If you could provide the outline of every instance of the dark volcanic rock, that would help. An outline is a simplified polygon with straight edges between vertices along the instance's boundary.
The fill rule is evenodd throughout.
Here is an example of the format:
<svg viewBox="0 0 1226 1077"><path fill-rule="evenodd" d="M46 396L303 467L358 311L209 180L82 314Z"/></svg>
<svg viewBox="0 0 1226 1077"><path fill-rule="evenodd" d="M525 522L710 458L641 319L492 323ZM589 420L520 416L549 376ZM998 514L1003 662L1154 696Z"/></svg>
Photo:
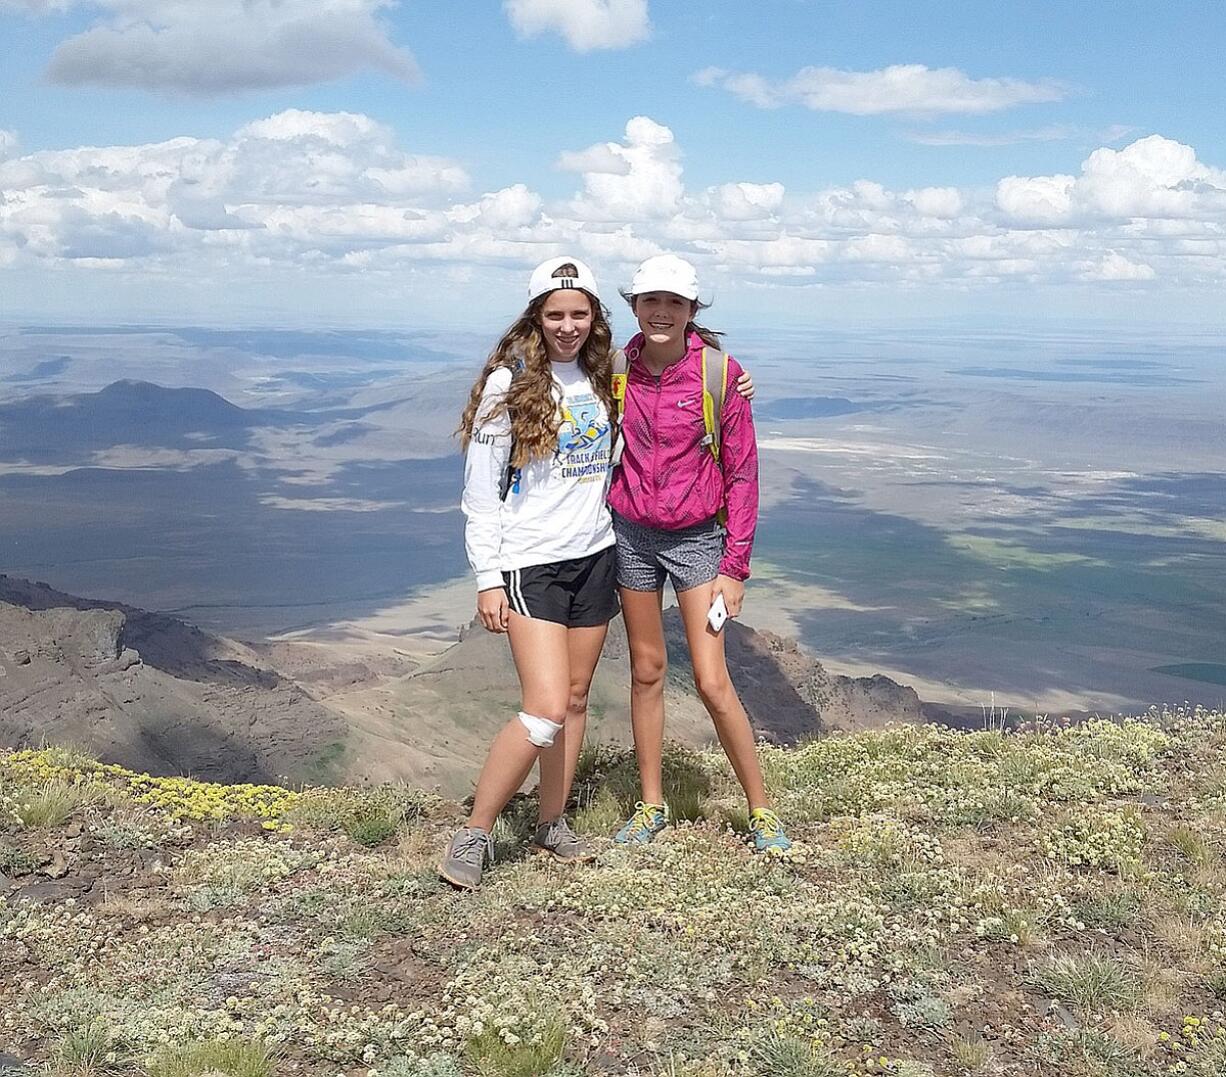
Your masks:
<svg viewBox="0 0 1226 1077"><path fill-rule="evenodd" d="M796 640L730 620L726 627L726 653L730 673L758 735L775 743L790 744L797 740L834 731L879 728L890 722L922 722L921 703L915 691L882 675L861 679L829 674L817 658L800 647ZM664 612L670 667L691 677L684 630L677 608Z"/></svg>
<svg viewBox="0 0 1226 1077"><path fill-rule="evenodd" d="M203 632L177 619L118 604L75 598L38 583L0 576L0 746L27 746L49 742L76 744L107 761L156 774L188 773L211 780L270 782L281 776L306 777L324 748L346 738L347 724L333 712L311 699L299 685L266 666L253 648Z"/></svg>

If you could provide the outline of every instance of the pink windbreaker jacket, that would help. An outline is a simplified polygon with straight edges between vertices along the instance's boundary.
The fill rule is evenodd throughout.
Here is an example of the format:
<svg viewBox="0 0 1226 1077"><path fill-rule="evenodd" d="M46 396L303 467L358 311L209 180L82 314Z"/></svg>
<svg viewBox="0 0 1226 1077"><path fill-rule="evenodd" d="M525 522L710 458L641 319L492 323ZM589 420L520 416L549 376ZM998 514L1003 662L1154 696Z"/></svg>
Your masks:
<svg viewBox="0 0 1226 1077"><path fill-rule="evenodd" d="M685 357L655 377L641 363L642 334L636 334L625 348L629 363L622 436L625 440L620 466L614 469L608 502L615 512L640 525L674 531L712 519L723 505L727 507L727 533L720 573L739 580L748 579L759 501L757 448L750 404L734 390L743 368L730 358L721 427L721 455L719 465L703 442L706 433L702 413L702 339L690 333Z"/></svg>

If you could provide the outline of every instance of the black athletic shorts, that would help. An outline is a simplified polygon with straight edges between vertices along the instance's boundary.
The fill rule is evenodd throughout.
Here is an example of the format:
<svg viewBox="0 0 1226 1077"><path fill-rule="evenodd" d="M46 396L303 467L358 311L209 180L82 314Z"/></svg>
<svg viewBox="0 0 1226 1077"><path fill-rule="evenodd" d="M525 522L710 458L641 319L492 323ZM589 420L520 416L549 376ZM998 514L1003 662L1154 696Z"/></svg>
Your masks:
<svg viewBox="0 0 1226 1077"><path fill-rule="evenodd" d="M584 557L502 572L511 609L523 616L558 623L568 627L588 627L606 624L620 611L616 591L617 559L615 546Z"/></svg>

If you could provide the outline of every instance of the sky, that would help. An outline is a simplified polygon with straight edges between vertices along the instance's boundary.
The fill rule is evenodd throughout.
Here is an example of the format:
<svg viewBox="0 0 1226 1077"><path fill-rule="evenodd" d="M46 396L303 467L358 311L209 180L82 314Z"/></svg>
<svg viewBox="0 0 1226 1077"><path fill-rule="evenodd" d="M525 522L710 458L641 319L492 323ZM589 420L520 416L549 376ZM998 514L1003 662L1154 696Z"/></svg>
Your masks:
<svg viewBox="0 0 1226 1077"><path fill-rule="evenodd" d="M670 250L693 260L721 322L792 328L941 319L978 324L1083 320L1151 327L1226 322L1226 81L1219 76L1226 42L1226 3L1219 1L830 0L473 0L459 5L398 0L0 0L0 322L480 328L504 325L520 310L533 264L566 252L590 262L610 306L642 257Z"/></svg>

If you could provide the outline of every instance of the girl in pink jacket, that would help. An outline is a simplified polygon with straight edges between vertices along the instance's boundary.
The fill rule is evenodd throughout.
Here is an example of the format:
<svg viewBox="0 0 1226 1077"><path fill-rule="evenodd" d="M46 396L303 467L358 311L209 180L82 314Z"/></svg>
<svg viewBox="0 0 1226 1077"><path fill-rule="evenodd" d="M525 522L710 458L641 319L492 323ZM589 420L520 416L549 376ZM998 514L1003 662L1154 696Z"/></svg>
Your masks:
<svg viewBox="0 0 1226 1077"><path fill-rule="evenodd" d="M621 463L614 471L609 499L617 542L618 582L632 660L632 721L643 799L614 838L621 843L649 843L669 822L662 786L663 690L667 663L662 615L663 587L672 580L686 631L696 686L749 802L751 836L758 852L785 852L791 845L777 816L769 807L751 726L727 671L723 634L709 618L713 605L726 607L727 615L737 617L742 605L758 511L757 453L750 403L736 392L723 392L718 460L712 451L703 409L703 349L721 353L719 338L696 324L699 288L694 266L673 255L650 257L639 268L626 295L641 328L624 350L629 361L624 405ZM731 386L743 371L729 357L726 383ZM719 385L709 387L718 401Z"/></svg>

